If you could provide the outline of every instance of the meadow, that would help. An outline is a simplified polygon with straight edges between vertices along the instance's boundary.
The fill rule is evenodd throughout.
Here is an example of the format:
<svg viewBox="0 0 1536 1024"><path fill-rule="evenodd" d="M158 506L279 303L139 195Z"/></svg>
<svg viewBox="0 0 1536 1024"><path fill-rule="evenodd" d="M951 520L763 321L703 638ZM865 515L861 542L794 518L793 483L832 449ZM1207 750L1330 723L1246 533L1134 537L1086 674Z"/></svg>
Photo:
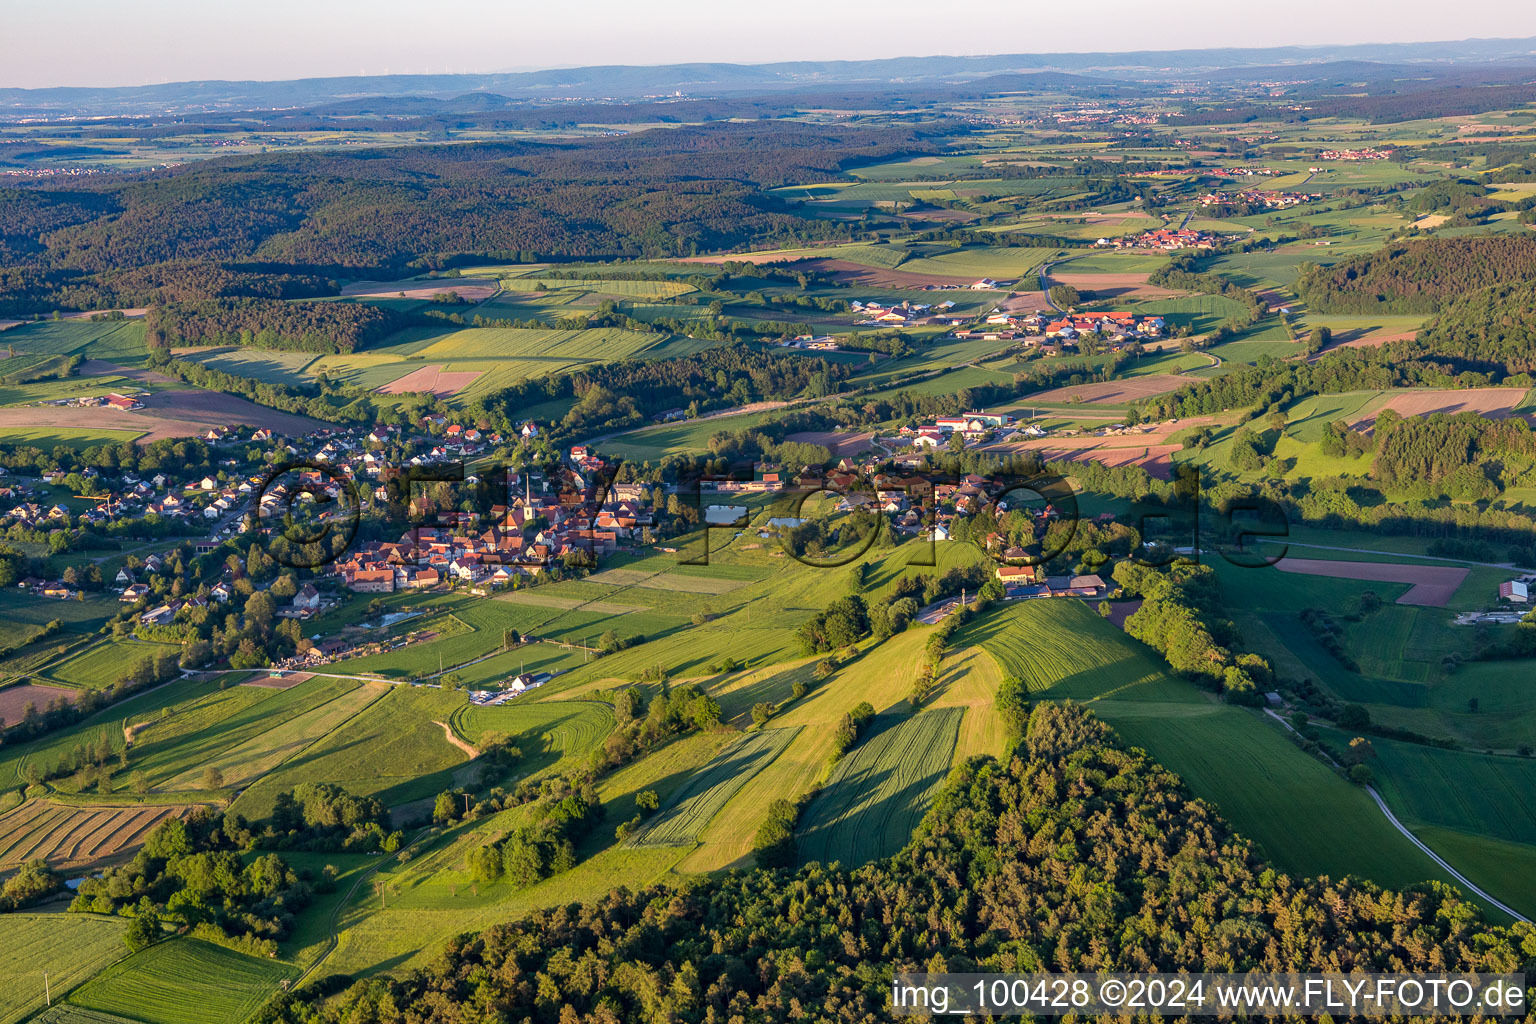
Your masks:
<svg viewBox="0 0 1536 1024"><path fill-rule="evenodd" d="M381 345L350 354L323 356L303 368L307 376L323 374L340 381L369 389L380 389L427 367L438 367L440 372L454 375L455 397L472 400L528 378L557 373L584 365L637 357L669 342L669 336L614 328L569 330L484 327L456 329L412 328Z"/></svg>
<svg viewBox="0 0 1536 1024"><path fill-rule="evenodd" d="M280 984L298 974L293 968L280 962L258 959L199 939L183 937L154 944L102 972L69 996L69 1002L83 1008L131 1018L149 1024L242 1024Z"/></svg>
<svg viewBox="0 0 1536 1024"><path fill-rule="evenodd" d="M0 1024L15 1024L44 1007L48 990L56 1003L73 988L128 954L122 939L126 924L124 919L91 915L16 912L0 914L0 947L3 951L6 983L0 986Z"/></svg>
<svg viewBox="0 0 1536 1024"><path fill-rule="evenodd" d="M471 744L478 744L488 732L506 735L523 754L517 768L520 774L534 774L564 759L581 759L597 749L614 727L611 705L598 701L573 700L534 703L526 696L509 703L493 706L462 705L454 710L448 720L455 732Z"/></svg>
<svg viewBox="0 0 1536 1024"><path fill-rule="evenodd" d="M797 826L797 859L801 862L841 863L848 868L894 853L906 844L950 766L964 709L942 707L907 716L882 716L867 726L867 735L837 763L820 793L806 807Z"/></svg>
<svg viewBox="0 0 1536 1024"><path fill-rule="evenodd" d="M91 321L87 319L41 321L13 327L0 336L0 345L20 353L52 355L81 355L88 359L98 359L123 365L141 364L148 352L144 342L144 323L140 320Z"/></svg>
<svg viewBox="0 0 1536 1024"><path fill-rule="evenodd" d="M306 782L331 782L359 795L374 795L393 807L431 796L454 785L455 769L464 763L467 756L447 739L446 722L454 709L466 701L463 692L400 684L395 686L359 713L308 747L301 756L283 763L241 792L230 808L253 819L269 815L276 794Z"/></svg>
<svg viewBox="0 0 1536 1024"><path fill-rule="evenodd" d="M693 846L708 823L741 789L748 781L781 754L798 733L799 728L778 728L750 733L718 754L713 760L691 775L687 781L629 842L637 846Z"/></svg>
<svg viewBox="0 0 1536 1024"><path fill-rule="evenodd" d="M1077 601L1054 599L1020 602L991 610L968 625L956 643L977 642L998 660L1004 673L1018 676L1040 699L1070 699L1084 703L1131 743L1144 748L1155 760L1181 776L1194 794L1213 803L1240 833L1255 841L1274 863L1286 870L1309 874L1357 874L1389 886L1442 877L1444 873L1393 830L1364 793L1289 742L1278 724L1265 722L1254 712L1224 703L1172 675L1151 652Z"/></svg>
<svg viewBox="0 0 1536 1024"><path fill-rule="evenodd" d="M47 682L84 689L94 689L113 685L142 658L156 658L167 654L180 655L180 646L174 645L142 642L123 639L117 639L104 642L48 668L40 677Z"/></svg>

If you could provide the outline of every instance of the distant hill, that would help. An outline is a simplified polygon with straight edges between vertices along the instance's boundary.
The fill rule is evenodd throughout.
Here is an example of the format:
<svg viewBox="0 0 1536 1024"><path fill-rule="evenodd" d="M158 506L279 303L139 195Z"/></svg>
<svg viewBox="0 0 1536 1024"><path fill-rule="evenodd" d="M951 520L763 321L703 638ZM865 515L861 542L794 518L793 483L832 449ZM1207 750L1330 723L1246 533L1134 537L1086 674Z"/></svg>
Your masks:
<svg viewBox="0 0 1536 1024"><path fill-rule="evenodd" d="M486 74L397 75L312 78L283 81L202 81L115 88L0 89L0 116L172 114L215 111L306 108L383 96L447 100L484 92L510 100L633 99L678 94L705 97L832 87L957 83L993 74L1074 73L1090 67L1099 79L1154 80L1254 68L1278 76L1309 65L1346 64L1330 73L1367 77L1370 64L1427 67L1530 59L1536 50L1536 38L1444 42L1199 50L908 57L851 61L784 62L763 64L693 63L648 66L611 65Z"/></svg>

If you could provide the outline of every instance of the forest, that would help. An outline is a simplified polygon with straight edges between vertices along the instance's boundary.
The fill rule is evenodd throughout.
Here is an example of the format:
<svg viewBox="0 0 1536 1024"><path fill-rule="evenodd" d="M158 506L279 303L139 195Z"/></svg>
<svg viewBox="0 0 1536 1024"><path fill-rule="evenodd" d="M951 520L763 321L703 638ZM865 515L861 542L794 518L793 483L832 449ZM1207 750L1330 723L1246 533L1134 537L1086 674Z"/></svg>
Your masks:
<svg viewBox="0 0 1536 1024"><path fill-rule="evenodd" d="M748 243L781 244L849 235L846 224L803 217L759 191L808 178L840 178L842 166L936 147L917 129L871 129L764 123L648 131L615 138L553 143L507 142L346 152L281 153L224 159L109 181L0 191L0 313L237 296L313 295L329 276L446 266L463 256L517 261L680 256ZM158 268L175 263L177 283Z"/></svg>
<svg viewBox="0 0 1536 1024"><path fill-rule="evenodd" d="M1526 234L1422 239L1395 244L1365 255L1353 257L1326 267L1313 264L1305 265L1295 285L1297 293L1316 310L1344 313L1432 313L1448 301L1470 292L1498 285L1516 284L1536 276L1536 237Z"/></svg>
<svg viewBox="0 0 1536 1024"><path fill-rule="evenodd" d="M344 1021L408 1019L454 1024L488 1020L601 1023L636 1020L777 1022L805 1015L842 1022L886 1019L889 981L896 970L1037 971L1321 970L1325 971L1536 970L1536 927L1492 925L1448 888L1435 883L1397 892L1364 882L1292 877L1273 869L1205 803L1141 751L1125 749L1108 728L1080 706L1041 703L1030 714L1025 736L1007 762L979 756L955 768L907 848L854 871L814 862L802 868L735 871L676 888L616 889L597 902L560 906L454 940L434 963L398 978L328 979L280 996L257 1017L264 1024L339 1024Z"/></svg>
<svg viewBox="0 0 1536 1024"><path fill-rule="evenodd" d="M382 307L359 303L284 301L272 299L245 298L241 299L217 299L152 306L146 316L146 343L153 348L232 345L322 353L348 353L382 340L413 322L413 318Z"/></svg>

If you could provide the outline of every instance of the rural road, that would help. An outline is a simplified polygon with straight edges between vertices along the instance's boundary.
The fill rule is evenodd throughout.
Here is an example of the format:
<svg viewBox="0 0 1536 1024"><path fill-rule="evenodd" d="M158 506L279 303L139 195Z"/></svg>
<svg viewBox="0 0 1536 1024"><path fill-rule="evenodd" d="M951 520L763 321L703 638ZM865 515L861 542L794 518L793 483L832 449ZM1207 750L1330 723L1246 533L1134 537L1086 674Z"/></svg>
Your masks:
<svg viewBox="0 0 1536 1024"><path fill-rule="evenodd" d="M1467 889L1516 920L1525 923L1531 923L1531 919L1508 906L1474 884L1441 857L1400 822L1374 787L1367 785L1365 789L1392 825L1406 838Z"/></svg>
<svg viewBox="0 0 1536 1024"><path fill-rule="evenodd" d="M1396 816L1373 786L1367 784L1364 788L1393 827L1435 863L1469 891L1516 920L1530 924L1532 920L1494 897L1468 879L1408 829ZM1267 707L1264 713L1276 721L1289 732L1296 733L1291 723Z"/></svg>

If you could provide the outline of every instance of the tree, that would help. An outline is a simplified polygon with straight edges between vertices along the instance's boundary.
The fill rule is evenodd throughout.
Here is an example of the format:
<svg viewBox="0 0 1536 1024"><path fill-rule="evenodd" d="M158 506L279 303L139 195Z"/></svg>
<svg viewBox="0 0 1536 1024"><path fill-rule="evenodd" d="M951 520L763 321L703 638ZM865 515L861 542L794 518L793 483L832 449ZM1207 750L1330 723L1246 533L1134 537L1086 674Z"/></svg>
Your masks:
<svg viewBox="0 0 1536 1024"><path fill-rule="evenodd" d="M754 723L760 727L766 724L772 715L773 709L772 705L766 702L757 702L752 707L751 712Z"/></svg>
<svg viewBox="0 0 1536 1024"><path fill-rule="evenodd" d="M142 896L134 910L132 919L124 935L124 941L130 950L137 951L144 948L158 940L161 932L161 923L156 907L147 896Z"/></svg>
<svg viewBox="0 0 1536 1024"><path fill-rule="evenodd" d="M201 777L202 789L211 791L221 789L225 782L221 771L216 765L208 765L204 770Z"/></svg>
<svg viewBox="0 0 1536 1024"><path fill-rule="evenodd" d="M694 723L702 730L710 729L719 724L721 715L721 708L718 702L706 694L700 694L693 701L690 707L690 716Z"/></svg>
<svg viewBox="0 0 1536 1024"><path fill-rule="evenodd" d="M519 645L521 641L521 637L517 629L508 628L503 631L502 643L504 649L510 649Z"/></svg>

